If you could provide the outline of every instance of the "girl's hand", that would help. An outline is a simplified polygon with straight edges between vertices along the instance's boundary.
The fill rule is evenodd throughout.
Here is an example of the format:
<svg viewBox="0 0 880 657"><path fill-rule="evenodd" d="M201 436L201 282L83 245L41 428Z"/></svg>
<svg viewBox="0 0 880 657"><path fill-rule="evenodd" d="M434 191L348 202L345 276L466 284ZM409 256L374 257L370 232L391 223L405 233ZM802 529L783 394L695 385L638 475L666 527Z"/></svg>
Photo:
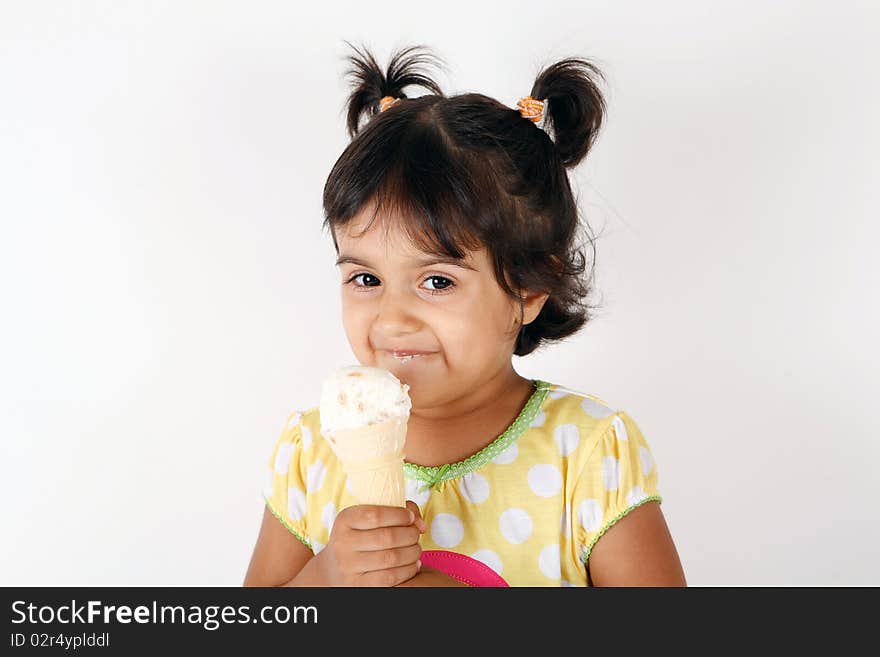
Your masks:
<svg viewBox="0 0 880 657"><path fill-rule="evenodd" d="M407 501L407 508L376 505L357 505L345 508L336 516L328 543L314 558L310 559L296 579L298 586L395 586L417 575L420 565L419 558L422 551L418 538L427 529L417 506L413 501Z"/></svg>

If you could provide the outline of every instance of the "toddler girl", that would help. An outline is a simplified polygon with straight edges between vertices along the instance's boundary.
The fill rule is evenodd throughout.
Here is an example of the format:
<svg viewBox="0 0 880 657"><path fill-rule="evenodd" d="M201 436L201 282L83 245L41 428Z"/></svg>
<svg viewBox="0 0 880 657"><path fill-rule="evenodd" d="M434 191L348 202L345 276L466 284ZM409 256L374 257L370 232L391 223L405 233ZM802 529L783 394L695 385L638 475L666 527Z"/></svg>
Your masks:
<svg viewBox="0 0 880 657"><path fill-rule="evenodd" d="M344 330L359 364L386 368L408 387L412 403L406 443L407 508L356 504L333 450L321 435L318 405L291 412L270 457L263 522L244 585L273 586L554 586L685 585L683 570L660 508L657 468L647 443L631 415L594 396L557 383L523 377L513 368L512 355L522 356L576 333L591 317L585 300L591 289L583 248L576 242L579 215L566 172L585 158L603 121L606 103L595 82L602 74L588 61L569 57L543 70L514 109L476 92L447 97L421 66L438 59L419 46L397 52L384 72L365 48L350 56L354 86L348 101L347 127L352 140L332 169L322 195L326 220L338 257ZM414 84L430 91L412 99L403 90Z"/></svg>

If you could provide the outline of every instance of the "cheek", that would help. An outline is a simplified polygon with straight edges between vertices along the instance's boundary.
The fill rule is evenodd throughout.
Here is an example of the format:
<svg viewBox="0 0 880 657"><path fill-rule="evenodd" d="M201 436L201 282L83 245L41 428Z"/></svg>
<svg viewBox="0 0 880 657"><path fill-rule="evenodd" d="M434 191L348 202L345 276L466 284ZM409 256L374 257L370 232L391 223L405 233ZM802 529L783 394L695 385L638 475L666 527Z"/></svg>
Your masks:
<svg viewBox="0 0 880 657"><path fill-rule="evenodd" d="M471 304L465 312L458 313L453 317L446 317L436 325L438 332L449 349L465 354L468 358L472 358L476 350L486 354L505 348L505 344L508 340L513 320L512 308L494 298L491 303Z"/></svg>
<svg viewBox="0 0 880 657"><path fill-rule="evenodd" d="M369 322L365 319L366 314L356 308L343 309L342 318L345 335L353 354L360 365L369 366L376 366L376 356L370 344L369 335Z"/></svg>
<svg viewBox="0 0 880 657"><path fill-rule="evenodd" d="M507 297L498 294L489 295L482 303L474 306L473 319L474 324L478 324L480 328L480 334L489 340L497 340L509 329L514 319L514 310L518 319L518 310Z"/></svg>
<svg viewBox="0 0 880 657"><path fill-rule="evenodd" d="M364 308L356 303L348 303L343 301L341 310L341 314L343 326L349 341L354 347L367 342L368 329L369 327L368 314Z"/></svg>

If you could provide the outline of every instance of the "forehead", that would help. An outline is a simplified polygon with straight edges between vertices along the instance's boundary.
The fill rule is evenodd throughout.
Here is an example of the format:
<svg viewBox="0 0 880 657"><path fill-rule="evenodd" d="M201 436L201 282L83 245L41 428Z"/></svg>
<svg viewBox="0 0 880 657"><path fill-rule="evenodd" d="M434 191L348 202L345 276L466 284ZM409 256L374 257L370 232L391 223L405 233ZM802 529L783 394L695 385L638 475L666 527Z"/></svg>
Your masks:
<svg viewBox="0 0 880 657"><path fill-rule="evenodd" d="M343 226L336 228L334 232L339 249L339 256L353 256L376 260L421 260L438 254L427 251L413 241L406 230L404 222L401 218L378 212L373 219L372 213L362 211ZM479 270L481 264L487 259L483 250L474 251L464 248L464 262Z"/></svg>
<svg viewBox="0 0 880 657"><path fill-rule="evenodd" d="M335 234L341 251L345 246L361 250L376 250L381 248L385 250L416 254L422 253L421 249L409 239L401 219L377 212L374 219L370 213L360 212L343 226L337 228Z"/></svg>

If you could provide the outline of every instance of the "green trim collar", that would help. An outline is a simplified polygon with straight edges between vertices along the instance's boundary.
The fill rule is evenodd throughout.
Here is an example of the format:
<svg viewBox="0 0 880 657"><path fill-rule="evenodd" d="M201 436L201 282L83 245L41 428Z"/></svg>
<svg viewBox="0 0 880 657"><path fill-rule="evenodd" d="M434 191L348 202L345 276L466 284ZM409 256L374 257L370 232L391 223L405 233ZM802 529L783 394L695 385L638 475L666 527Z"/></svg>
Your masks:
<svg viewBox="0 0 880 657"><path fill-rule="evenodd" d="M547 382L533 378L534 391L513 423L499 436L479 451L463 460L455 463L436 466L421 466L404 461L404 471L406 477L424 482L421 491L433 487L438 491L442 482L459 477L467 473L475 471L496 457L517 440L531 423L540 409L547 394L554 386Z"/></svg>

